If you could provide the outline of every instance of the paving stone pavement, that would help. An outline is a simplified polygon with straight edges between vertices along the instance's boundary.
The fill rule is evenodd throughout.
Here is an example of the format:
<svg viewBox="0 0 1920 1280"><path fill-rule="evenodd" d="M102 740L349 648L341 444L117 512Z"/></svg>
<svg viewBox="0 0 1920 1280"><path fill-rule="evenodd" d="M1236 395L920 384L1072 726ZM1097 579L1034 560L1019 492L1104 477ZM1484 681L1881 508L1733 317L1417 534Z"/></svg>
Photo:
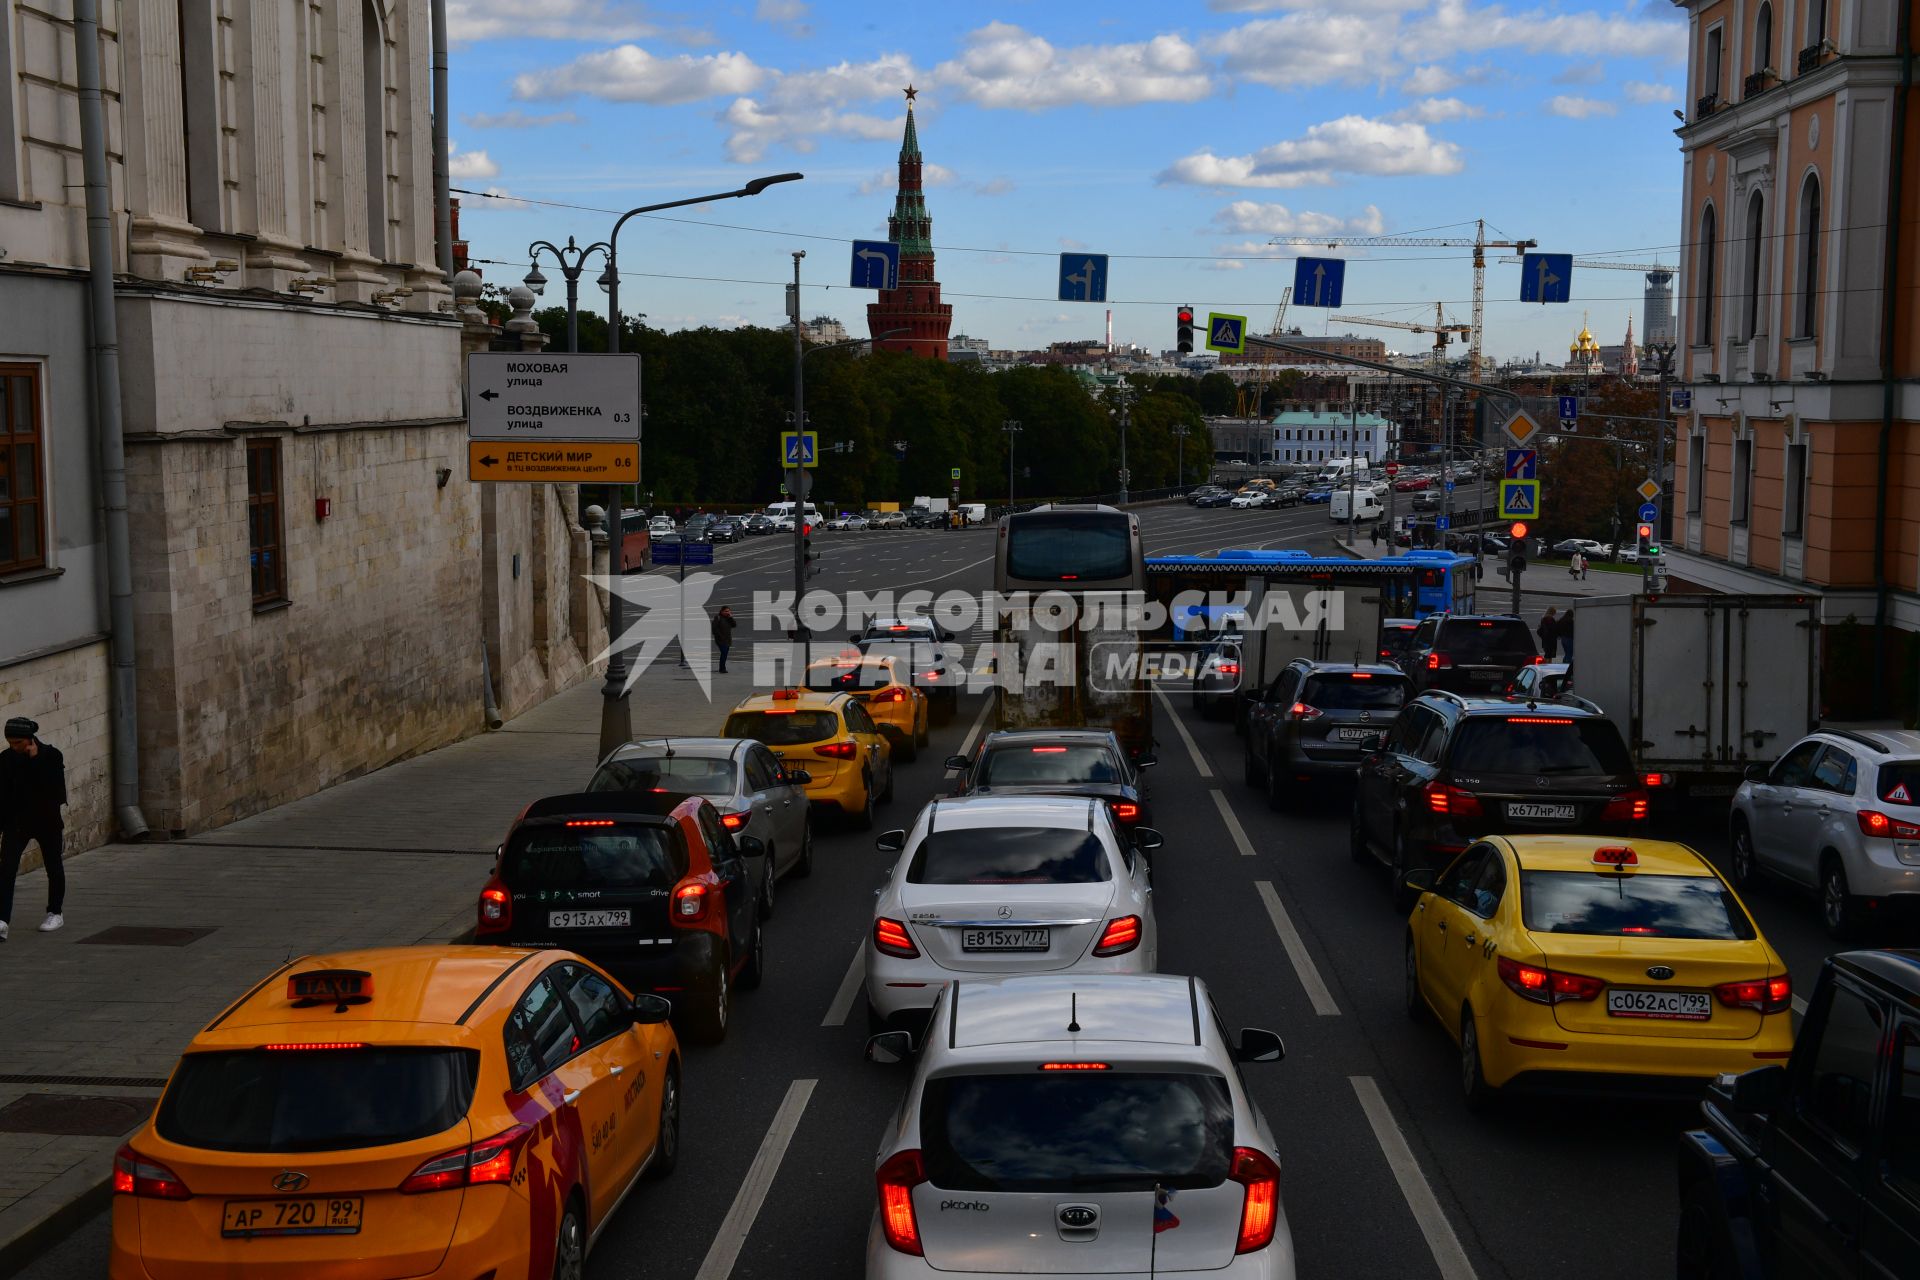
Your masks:
<svg viewBox="0 0 1920 1280"><path fill-rule="evenodd" d="M66 929L49 935L36 932L46 888L40 871L20 877L11 941L0 945L0 1109L28 1093L154 1097L192 1034L260 977L293 956L348 948L447 941L468 930L494 848L528 800L583 787L596 760L602 683L596 678L556 696L495 732L470 738L196 837L172 843L109 844L67 861ZM99 1206L120 1138L0 1132L0 1277ZM635 735L716 733L727 705L752 691L746 675L717 676L711 704L690 672L665 663L646 671L630 697ZM114 926L211 929L184 946L95 944L86 939Z"/></svg>

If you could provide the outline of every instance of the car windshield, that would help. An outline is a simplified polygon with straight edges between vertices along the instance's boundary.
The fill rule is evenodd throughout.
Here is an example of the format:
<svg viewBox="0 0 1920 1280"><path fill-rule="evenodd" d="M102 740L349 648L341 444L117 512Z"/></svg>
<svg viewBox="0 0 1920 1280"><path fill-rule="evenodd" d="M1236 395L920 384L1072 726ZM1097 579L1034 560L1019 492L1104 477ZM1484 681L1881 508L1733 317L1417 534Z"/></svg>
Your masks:
<svg viewBox="0 0 1920 1280"><path fill-rule="evenodd" d="M1618 775L1632 772L1630 758L1617 728L1609 721L1600 718L1518 715L1509 717L1471 717L1462 725L1450 764L1455 771L1473 774L1591 774Z"/></svg>
<svg viewBox="0 0 1920 1280"><path fill-rule="evenodd" d="M471 1049L373 1046L348 1050L254 1050L189 1053L182 1058L155 1116L156 1131L167 1141L202 1150L269 1153L351 1150L414 1141L460 1125L472 1102L480 1056Z"/></svg>
<svg viewBox="0 0 1920 1280"><path fill-rule="evenodd" d="M1110 879L1108 860L1097 834L1085 829L1038 827L1001 827L937 830L924 838L914 853L906 877L909 883L950 885L1092 883Z"/></svg>
<svg viewBox="0 0 1920 1280"><path fill-rule="evenodd" d="M1716 877L1570 871L1522 871L1521 898L1525 927L1538 932L1608 936L1649 936L1667 938L1715 940L1750 940L1758 935L1749 917Z"/></svg>
<svg viewBox="0 0 1920 1280"><path fill-rule="evenodd" d="M597 770L587 788L588 792L666 792L696 794L706 796L730 796L734 794L738 770L733 760L683 755L666 756L635 756L609 761Z"/></svg>
<svg viewBox="0 0 1920 1280"><path fill-rule="evenodd" d="M722 736L734 738L750 738L771 746L788 746L816 742L837 736L839 732L839 718L833 711L785 710L764 710L737 711L729 715Z"/></svg>
<svg viewBox="0 0 1920 1280"><path fill-rule="evenodd" d="M1320 710L1395 710L1405 704L1410 686L1404 676L1364 673L1322 673L1309 676L1299 700Z"/></svg>
<svg viewBox="0 0 1920 1280"><path fill-rule="evenodd" d="M668 890L685 874L687 858L676 827L611 822L606 826L536 826L515 831L502 855L500 876L509 888L519 892L652 888ZM580 819L584 822L602 822L606 819Z"/></svg>
<svg viewBox="0 0 1920 1280"><path fill-rule="evenodd" d="M1146 1191L1214 1187L1226 1180L1231 1154L1234 1113L1224 1078L1209 1074L1090 1071L1052 1073L1028 1070L1020 1073L935 1077L926 1083L921 1110L921 1140L930 1183L946 1190L1073 1193Z"/></svg>
<svg viewBox="0 0 1920 1280"><path fill-rule="evenodd" d="M1007 577L1016 581L1077 581L1094 582L1129 578L1132 572L1129 519L1122 514L1104 513L1030 513L1008 523L1004 530Z"/></svg>
<svg viewBox="0 0 1920 1280"><path fill-rule="evenodd" d="M1500 663L1514 665L1530 663L1536 655L1532 634L1524 623L1516 619L1488 620L1463 620L1451 620L1443 625L1435 647L1449 655L1455 663Z"/></svg>
<svg viewBox="0 0 1920 1280"><path fill-rule="evenodd" d="M986 752L981 761L976 785L992 786L1096 783L1109 784L1123 782L1123 777L1112 753L1105 745L1019 745L996 748Z"/></svg>
<svg viewBox="0 0 1920 1280"><path fill-rule="evenodd" d="M1889 761L1879 767L1876 795L1885 803L1915 806L1920 806L1920 760Z"/></svg>

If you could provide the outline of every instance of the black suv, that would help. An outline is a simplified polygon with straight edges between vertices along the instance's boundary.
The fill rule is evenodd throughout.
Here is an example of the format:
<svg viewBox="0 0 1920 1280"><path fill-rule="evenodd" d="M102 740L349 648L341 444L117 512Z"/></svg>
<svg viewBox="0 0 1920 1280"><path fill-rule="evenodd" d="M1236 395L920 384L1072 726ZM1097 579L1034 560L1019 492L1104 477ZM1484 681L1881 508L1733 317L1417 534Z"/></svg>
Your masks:
<svg viewBox="0 0 1920 1280"><path fill-rule="evenodd" d="M1574 832L1623 835L1644 833L1650 804L1618 728L1594 710L1556 703L1535 708L1500 697L1429 692L1408 703L1386 735L1375 738L1360 765L1351 822L1351 853L1357 863L1379 858L1394 870L1392 885L1399 886L1412 868L1440 868L1475 839L1483 835Z"/></svg>
<svg viewBox="0 0 1920 1280"><path fill-rule="evenodd" d="M1513 615L1464 615L1432 614L1422 621L1408 646L1407 669L1420 692L1437 689L1470 694L1503 691L1521 668L1539 660L1533 634L1525 622Z"/></svg>
<svg viewBox="0 0 1920 1280"><path fill-rule="evenodd" d="M1415 696L1405 673L1388 664L1336 664L1301 659L1290 663L1269 686L1249 698L1243 774L1249 786L1265 787L1269 805L1279 810L1297 802L1303 787L1331 775L1349 777L1356 771L1364 753L1363 745L1391 727L1403 706Z"/></svg>
<svg viewBox="0 0 1920 1280"><path fill-rule="evenodd" d="M1704 1128L1683 1135L1679 1155L1680 1222L1676 1273L1685 1280L1759 1280L1763 1277L1865 1278L1920 1275L1920 950L1844 952L1827 959L1787 1064L1762 1066L1715 1080L1703 1105Z"/></svg>

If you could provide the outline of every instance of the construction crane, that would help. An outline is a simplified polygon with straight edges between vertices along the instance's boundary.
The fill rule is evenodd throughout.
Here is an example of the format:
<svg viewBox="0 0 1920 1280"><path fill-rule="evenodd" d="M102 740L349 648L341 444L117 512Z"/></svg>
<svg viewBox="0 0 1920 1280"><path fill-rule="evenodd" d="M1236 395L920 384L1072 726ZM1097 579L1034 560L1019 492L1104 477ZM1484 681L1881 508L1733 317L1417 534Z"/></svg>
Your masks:
<svg viewBox="0 0 1920 1280"><path fill-rule="evenodd" d="M1330 249L1345 247L1438 247L1469 248L1473 250L1473 284L1470 359L1471 377L1476 382L1482 379L1482 356L1485 254L1488 249L1530 250L1538 246L1534 239L1487 241L1485 221L1476 219L1476 236L1470 240L1462 238L1379 236L1327 237L1279 237L1268 243L1279 246L1325 246Z"/></svg>
<svg viewBox="0 0 1920 1280"><path fill-rule="evenodd" d="M1442 303L1435 302L1435 321L1429 324L1355 315L1335 315L1329 317L1329 322L1353 323L1406 330L1415 333L1432 333L1434 337L1432 363L1434 373L1443 372L1445 363L1445 349L1454 334L1471 335L1474 327L1467 324L1450 324L1445 321Z"/></svg>
<svg viewBox="0 0 1920 1280"><path fill-rule="evenodd" d="M1573 265L1578 269L1603 269L1628 270L1645 273L1660 272L1670 274L1677 273L1678 267L1656 263L1635 263L1601 259L1575 258ZM1504 264L1518 264L1524 262L1520 256L1506 255L1497 260Z"/></svg>
<svg viewBox="0 0 1920 1280"><path fill-rule="evenodd" d="M1291 300L1292 286L1287 286L1284 290L1276 311L1269 336L1276 338L1283 336L1286 313Z"/></svg>

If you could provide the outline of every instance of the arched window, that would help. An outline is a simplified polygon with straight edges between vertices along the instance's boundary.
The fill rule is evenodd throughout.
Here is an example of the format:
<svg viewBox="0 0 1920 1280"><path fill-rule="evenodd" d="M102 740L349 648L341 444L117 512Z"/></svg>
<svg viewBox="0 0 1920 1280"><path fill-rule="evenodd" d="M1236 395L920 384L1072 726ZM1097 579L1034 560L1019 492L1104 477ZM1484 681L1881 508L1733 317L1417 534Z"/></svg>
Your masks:
<svg viewBox="0 0 1920 1280"><path fill-rule="evenodd" d="M1817 332L1820 293L1819 276L1822 218L1820 183L1817 174L1809 174L1803 186L1799 208L1800 264L1798 323L1796 337L1814 337Z"/></svg>
<svg viewBox="0 0 1920 1280"><path fill-rule="evenodd" d="M1765 262L1764 197L1757 191L1750 199L1746 230L1747 244L1746 316L1743 337L1750 339L1759 334L1764 292L1762 278Z"/></svg>
<svg viewBox="0 0 1920 1280"><path fill-rule="evenodd" d="M1755 22L1753 42L1753 61L1752 70L1757 73L1773 66L1773 12L1770 3L1763 2L1758 10Z"/></svg>
<svg viewBox="0 0 1920 1280"><path fill-rule="evenodd" d="M369 253L378 260L387 258L386 67L384 35L379 14L372 0L362 0L362 80L365 170L365 204Z"/></svg>
<svg viewBox="0 0 1920 1280"><path fill-rule="evenodd" d="M1717 231L1715 209L1710 205L1703 211L1699 238L1696 249L1699 259L1695 300L1697 345L1707 346L1712 344L1714 337L1713 317L1717 283L1716 274Z"/></svg>

